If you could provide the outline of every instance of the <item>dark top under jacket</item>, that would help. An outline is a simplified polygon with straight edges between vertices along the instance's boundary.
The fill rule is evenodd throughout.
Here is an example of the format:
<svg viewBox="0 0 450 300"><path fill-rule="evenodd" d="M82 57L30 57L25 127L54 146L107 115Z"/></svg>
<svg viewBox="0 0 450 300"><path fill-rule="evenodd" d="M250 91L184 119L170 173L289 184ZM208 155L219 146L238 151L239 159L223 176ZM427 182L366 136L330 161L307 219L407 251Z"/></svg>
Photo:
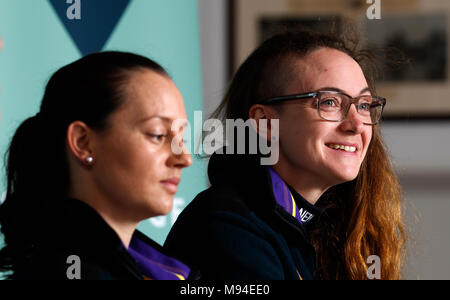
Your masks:
<svg viewBox="0 0 450 300"><path fill-rule="evenodd" d="M307 228L313 217L322 211L318 208L311 205L297 193L288 187L270 167L260 165L259 157L254 156L213 154L209 162L208 171L211 187L199 194L180 215L168 236L164 245L170 254L199 269L203 279L221 280L288 279L314 279L315 265L315 250L308 241ZM286 206L276 195L289 194L289 198L285 197ZM279 186L283 187L286 191L281 191Z"/></svg>
<svg viewBox="0 0 450 300"><path fill-rule="evenodd" d="M86 204L76 199L65 199L42 217L48 220L47 232L43 232L41 240L33 249L27 259L15 267L12 279L23 280L45 279L58 280L73 279L75 262L69 257L76 255L79 259L80 278L74 279L91 280L131 280L154 279L180 279L185 278L192 279L188 275L196 276L196 272L191 272L184 264L164 254L163 248L140 232L136 230L133 236L128 250L124 245L116 233L103 219L96 211Z"/></svg>

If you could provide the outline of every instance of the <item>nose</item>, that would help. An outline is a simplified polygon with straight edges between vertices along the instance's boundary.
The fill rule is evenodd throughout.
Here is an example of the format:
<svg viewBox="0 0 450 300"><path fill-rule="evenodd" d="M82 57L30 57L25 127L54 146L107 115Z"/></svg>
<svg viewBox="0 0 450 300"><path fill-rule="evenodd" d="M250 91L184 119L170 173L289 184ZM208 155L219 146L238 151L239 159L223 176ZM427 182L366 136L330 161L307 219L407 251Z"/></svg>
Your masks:
<svg viewBox="0 0 450 300"><path fill-rule="evenodd" d="M169 164L174 167L182 169L183 168L190 167L188 166L192 165L193 161L192 157L186 148L185 145L182 145L182 149L181 153L176 153L172 152L169 160Z"/></svg>
<svg viewBox="0 0 450 300"><path fill-rule="evenodd" d="M342 121L340 125L341 129L347 132L351 132L357 134L361 133L363 131L364 125L361 115L358 112L356 108L355 104L351 104L348 112L346 118Z"/></svg>
<svg viewBox="0 0 450 300"><path fill-rule="evenodd" d="M183 152L180 156L179 161L177 165L177 166L181 168L185 168L191 166L193 162L192 156L186 151L186 153Z"/></svg>

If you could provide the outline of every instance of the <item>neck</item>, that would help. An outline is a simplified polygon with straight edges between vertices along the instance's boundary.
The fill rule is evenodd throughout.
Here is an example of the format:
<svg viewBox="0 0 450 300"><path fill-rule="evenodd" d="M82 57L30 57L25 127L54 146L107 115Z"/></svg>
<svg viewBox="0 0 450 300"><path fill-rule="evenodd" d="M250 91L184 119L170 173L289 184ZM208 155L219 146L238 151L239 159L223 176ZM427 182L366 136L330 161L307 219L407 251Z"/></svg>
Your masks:
<svg viewBox="0 0 450 300"><path fill-rule="evenodd" d="M273 168L284 181L306 200L311 204L315 205L318 200L322 195L330 186L323 184L319 184L320 180L311 176L304 176L296 170L292 168L288 165L284 164L279 161Z"/></svg>
<svg viewBox="0 0 450 300"><path fill-rule="evenodd" d="M123 214L123 210L119 210L118 214L111 205L110 203L106 205L95 205L100 201L84 201L87 203L97 211L103 219L116 233L126 248L128 249L130 243L133 235L138 225L139 221L135 221L127 219ZM108 208L110 209L105 209L105 207Z"/></svg>
<svg viewBox="0 0 450 300"><path fill-rule="evenodd" d="M79 183L72 186L68 196L84 202L94 209L103 219L116 233L126 248L128 248L135 230L140 221L132 215L132 213L129 208L118 205L112 200L100 193L97 189L93 188L89 183L94 181L83 182L80 177L80 180L73 180L73 182Z"/></svg>

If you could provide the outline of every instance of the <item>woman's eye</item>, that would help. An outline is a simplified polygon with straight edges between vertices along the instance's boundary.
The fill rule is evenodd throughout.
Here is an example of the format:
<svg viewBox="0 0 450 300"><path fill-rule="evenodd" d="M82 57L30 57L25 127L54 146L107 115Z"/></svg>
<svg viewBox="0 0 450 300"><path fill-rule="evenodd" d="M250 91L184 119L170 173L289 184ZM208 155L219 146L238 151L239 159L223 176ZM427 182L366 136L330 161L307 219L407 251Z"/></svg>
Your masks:
<svg viewBox="0 0 450 300"><path fill-rule="evenodd" d="M337 101L335 99L331 98L330 99L326 99L322 100L321 105L323 106L327 106L332 107L337 105Z"/></svg>
<svg viewBox="0 0 450 300"><path fill-rule="evenodd" d="M150 138L157 142L161 142L168 136L165 134L147 134Z"/></svg>
<svg viewBox="0 0 450 300"><path fill-rule="evenodd" d="M360 110L369 111L371 106L370 103L361 103L359 106L359 108Z"/></svg>

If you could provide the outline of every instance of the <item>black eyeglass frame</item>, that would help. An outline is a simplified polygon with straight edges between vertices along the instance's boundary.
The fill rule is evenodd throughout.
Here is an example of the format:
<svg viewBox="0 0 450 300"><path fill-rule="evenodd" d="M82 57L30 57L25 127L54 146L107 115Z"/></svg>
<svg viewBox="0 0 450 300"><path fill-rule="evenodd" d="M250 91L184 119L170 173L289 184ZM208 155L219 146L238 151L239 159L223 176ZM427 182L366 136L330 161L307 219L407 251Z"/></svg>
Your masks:
<svg viewBox="0 0 450 300"><path fill-rule="evenodd" d="M266 99L259 102L259 104L266 105L292 100L315 98L317 100L316 104L319 117L327 121L334 122L340 122L344 120L347 116L349 110L352 104L357 104L360 98L369 96L370 95L363 95L355 97L351 97L345 93L337 91L322 90L320 91L303 93L276 97ZM325 93L328 94L336 94L343 95L349 98L351 101L350 105L347 107L345 112L340 120L330 120L323 117L320 112L319 101L318 96ZM381 106L381 111L378 120L375 122L370 123L362 122L366 125L374 125L378 124L381 119L382 114L386 103L386 99L382 97L376 96L370 96L374 100ZM355 105L355 106L359 114L359 108Z"/></svg>

